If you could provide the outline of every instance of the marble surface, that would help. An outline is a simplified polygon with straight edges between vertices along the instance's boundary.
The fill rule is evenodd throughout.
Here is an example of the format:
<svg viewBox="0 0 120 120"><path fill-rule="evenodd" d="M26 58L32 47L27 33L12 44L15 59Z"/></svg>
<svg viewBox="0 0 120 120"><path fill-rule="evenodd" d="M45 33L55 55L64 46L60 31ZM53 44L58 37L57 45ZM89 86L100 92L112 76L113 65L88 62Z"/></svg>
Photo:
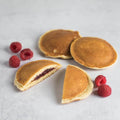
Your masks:
<svg viewBox="0 0 120 120"><path fill-rule="evenodd" d="M120 72L120 56L120 17L119 13L120 9L120 0L0 0L0 64L0 120L67 120L65 119L72 120L120 120L120 113L119 115L120 107ZM118 54L118 59L116 64L109 68L102 70L94 70L88 69L78 64L73 60L66 60L58 59L46 58L39 52L37 44L40 36L45 32L52 29L59 29L57 28L67 29L78 30L82 36L93 36L102 38L108 41L116 50ZM13 84L14 79L17 68L10 68L8 62L11 55L15 55L9 50L9 44L14 41L20 41L24 48L31 48L34 53L34 57L30 60L21 62L21 65L26 63L30 61L41 59L49 59L61 63L63 67L57 72L49 78L28 90L24 92L19 92ZM102 74L106 76L108 81L107 82L112 88L112 95L106 98L101 98L94 94L90 95L87 99L69 104L65 105L61 105L60 101L61 101L63 81L65 72L65 69L68 64L76 65L84 69L90 76L94 80L97 75Z"/></svg>

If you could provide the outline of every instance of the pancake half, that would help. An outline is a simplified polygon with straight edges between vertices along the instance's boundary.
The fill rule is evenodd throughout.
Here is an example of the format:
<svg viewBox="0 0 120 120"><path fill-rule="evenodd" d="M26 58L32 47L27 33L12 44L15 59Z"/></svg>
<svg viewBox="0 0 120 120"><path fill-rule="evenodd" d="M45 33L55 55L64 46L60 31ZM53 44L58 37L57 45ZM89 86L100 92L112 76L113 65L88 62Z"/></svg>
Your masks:
<svg viewBox="0 0 120 120"><path fill-rule="evenodd" d="M33 61L28 63L24 65L20 68L18 70L16 73L16 75L14 83L16 87L22 91L26 90L27 89L40 82L55 72L61 67L61 65L55 62L48 60L36 60L38 61Z"/></svg>
<svg viewBox="0 0 120 120"><path fill-rule="evenodd" d="M80 38L79 32L78 31L66 30L60 29L56 29L58 30L52 30L42 35L39 40L39 47L42 52L47 56L55 58L59 58L68 59L72 58L71 54L70 53L70 46L73 40L77 39L75 38Z"/></svg>
<svg viewBox="0 0 120 120"><path fill-rule="evenodd" d="M102 39L93 37L82 37L84 38L80 38L76 40L71 44L71 49L70 47L71 54L75 61L86 67L94 69L100 69L105 68L112 65L113 64L114 64L117 58L117 54L113 47L106 41Z"/></svg>
<svg viewBox="0 0 120 120"><path fill-rule="evenodd" d="M73 101L84 99L89 96L92 92L93 88L93 83L90 78L85 71L84 71L78 67L72 65L68 65L66 71L64 80L63 91L62 101L63 105L65 103L69 103Z"/></svg>

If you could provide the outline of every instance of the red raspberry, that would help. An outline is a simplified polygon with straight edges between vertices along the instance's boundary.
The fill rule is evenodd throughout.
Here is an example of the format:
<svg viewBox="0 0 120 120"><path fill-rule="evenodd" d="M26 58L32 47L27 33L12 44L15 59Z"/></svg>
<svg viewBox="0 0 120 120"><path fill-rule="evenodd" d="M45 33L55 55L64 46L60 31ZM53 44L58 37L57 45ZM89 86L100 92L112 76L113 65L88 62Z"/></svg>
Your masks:
<svg viewBox="0 0 120 120"><path fill-rule="evenodd" d="M95 85L98 87L104 84L106 84L106 77L102 75L100 75L96 77L95 81Z"/></svg>
<svg viewBox="0 0 120 120"><path fill-rule="evenodd" d="M20 59L15 55L13 56L9 59L9 64L10 66L15 68L19 66L20 64Z"/></svg>
<svg viewBox="0 0 120 120"><path fill-rule="evenodd" d="M27 49L23 49L20 53L20 56L22 60L32 59L31 58L33 57L33 53L29 48L25 48Z"/></svg>
<svg viewBox="0 0 120 120"><path fill-rule="evenodd" d="M105 84L103 85L102 85L99 87L97 92L99 96L104 97L110 96L112 91L110 86L109 86Z"/></svg>
<svg viewBox="0 0 120 120"><path fill-rule="evenodd" d="M22 47L21 43L19 42L13 42L10 44L10 48L12 52L16 53L20 51Z"/></svg>

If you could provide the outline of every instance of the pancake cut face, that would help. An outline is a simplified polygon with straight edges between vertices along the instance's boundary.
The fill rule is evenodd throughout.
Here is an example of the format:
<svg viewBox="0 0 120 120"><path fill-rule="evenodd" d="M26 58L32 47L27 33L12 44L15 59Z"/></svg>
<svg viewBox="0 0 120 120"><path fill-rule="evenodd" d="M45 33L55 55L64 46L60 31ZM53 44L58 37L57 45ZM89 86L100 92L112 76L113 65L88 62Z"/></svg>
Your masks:
<svg viewBox="0 0 120 120"><path fill-rule="evenodd" d="M70 48L71 42L77 38L80 38L80 36L78 32L77 31L65 30L60 29L56 30L53 30L46 33L41 36L39 42L39 47L42 52L47 56L55 58L59 58L68 59L72 58L71 54L70 53Z"/></svg>
<svg viewBox="0 0 120 120"><path fill-rule="evenodd" d="M27 89L40 82L55 72L61 67L61 65L55 62L48 60L36 60L38 61L33 61L28 63L24 65L20 68L18 70L16 74L15 80L14 83L17 88L22 91L26 90Z"/></svg>
<svg viewBox="0 0 120 120"><path fill-rule="evenodd" d="M90 78L85 71L84 71L78 67L72 65L68 65L66 71L64 80L63 91L62 101L63 105L65 103L69 103L73 101L84 99L90 95L93 89L93 84Z"/></svg>
<svg viewBox="0 0 120 120"><path fill-rule="evenodd" d="M71 54L75 61L86 67L94 69L100 69L105 68L112 65L114 62L115 64L115 62L117 58L117 54L113 47L106 41L99 38L89 37L82 37L84 38L80 38L76 40L71 44L71 49L70 47Z"/></svg>

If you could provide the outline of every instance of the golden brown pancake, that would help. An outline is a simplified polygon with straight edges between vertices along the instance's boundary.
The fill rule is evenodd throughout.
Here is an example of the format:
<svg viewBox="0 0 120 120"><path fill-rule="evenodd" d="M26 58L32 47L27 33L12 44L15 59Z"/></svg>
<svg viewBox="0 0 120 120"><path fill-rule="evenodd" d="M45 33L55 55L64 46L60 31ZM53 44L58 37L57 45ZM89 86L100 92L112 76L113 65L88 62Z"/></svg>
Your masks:
<svg viewBox="0 0 120 120"><path fill-rule="evenodd" d="M115 62L117 58L117 54L113 47L106 41L99 38L91 37L82 37L84 38L80 38L76 40L71 44L71 49L70 47L71 54L75 61L86 67L94 69L101 69L107 67L111 65Z"/></svg>
<svg viewBox="0 0 120 120"><path fill-rule="evenodd" d="M47 56L55 58L59 58L68 59L72 58L71 54L70 53L70 46L71 42L77 38L80 38L80 36L78 32L79 31L75 31L67 30L59 29L57 30L52 30L44 34L40 37L39 43L39 47L42 52Z"/></svg>
<svg viewBox="0 0 120 120"><path fill-rule="evenodd" d="M68 65L66 71L64 81L63 90L62 103L69 103L73 101L84 99L90 95L92 91L93 87L93 84L90 78L85 71L84 71L78 67L72 65Z"/></svg>
<svg viewBox="0 0 120 120"><path fill-rule="evenodd" d="M20 68L18 70L16 74L15 80L14 83L16 87L22 91L26 90L27 89L40 82L55 72L61 67L61 65L55 62L48 60L36 60L38 61L33 61L28 63L24 65Z"/></svg>

